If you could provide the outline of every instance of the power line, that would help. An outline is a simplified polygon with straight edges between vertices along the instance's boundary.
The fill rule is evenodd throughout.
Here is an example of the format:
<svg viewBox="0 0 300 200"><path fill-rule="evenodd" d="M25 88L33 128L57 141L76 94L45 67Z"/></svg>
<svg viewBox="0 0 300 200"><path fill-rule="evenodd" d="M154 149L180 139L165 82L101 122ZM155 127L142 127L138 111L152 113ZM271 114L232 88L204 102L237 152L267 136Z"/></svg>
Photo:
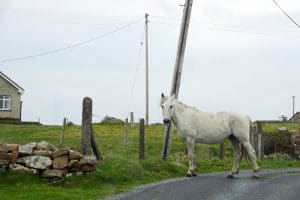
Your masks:
<svg viewBox="0 0 300 200"><path fill-rule="evenodd" d="M233 28L257 31L262 31L261 29L261 28L249 26L239 25L226 24L211 22L200 21L198 20L192 19L191 22L193 25L195 21L197 24L202 25L207 25L220 26L228 28ZM296 30L290 30L278 29L280 30L274 29L266 30L264 29L263 31L274 31L285 32L296 33L300 33L300 31ZM166 17L158 16L150 16L152 17L161 19L170 21L174 21L178 22L181 20L179 19ZM158 24L175 25L180 25L180 23L170 23L154 20L153 22ZM203 28L205 28L204 26Z"/></svg>
<svg viewBox="0 0 300 200"><path fill-rule="evenodd" d="M271 36L276 36L276 34L268 33L269 32L264 32L252 31L251 29L245 30L237 30L226 28L207 27L203 27L192 25L190 25L191 28L200 29L202 29L214 31L231 32L237 33L250 34L260 35ZM166 23L157 21L153 21L150 23L156 24L172 26L178 26L181 24L177 23ZM293 36L300 37L300 35L295 35ZM294 32L299 33L300 33L300 32L296 31Z"/></svg>
<svg viewBox="0 0 300 200"><path fill-rule="evenodd" d="M24 19L10 20L5 19L7 20L3 21L0 22L4 23L12 23L10 22L19 23L23 23L21 24L28 23L38 24L47 25L77 25L94 26L111 26L122 25L126 25L127 23L123 21L112 23L111 22L107 23L97 23L80 21L74 22L76 21L71 22L73 21L67 22L69 21L40 21Z"/></svg>
<svg viewBox="0 0 300 200"><path fill-rule="evenodd" d="M141 18L118 28L116 29L99 36L77 43L61 48L41 53L28 56L21 57L17 58L13 58L9 59L0 60L1 63L16 61L22 60L29 59L46 55L51 54L57 53L63 51L73 48L75 48L91 42L101 39L114 33L124 29L132 25L137 23L143 19L145 18Z"/></svg>
<svg viewBox="0 0 300 200"><path fill-rule="evenodd" d="M261 29L257 27L247 26L235 25L227 24L215 23L209 22L205 22L202 24L207 24L216 26L229 27L235 28L248 30L252 30L261 31ZM269 29L269 31L276 31L285 32L300 33L300 31L293 30L289 30L279 29L280 30L273 29ZM194 19L193 21L195 21ZM264 30L266 30L265 28Z"/></svg>
<svg viewBox="0 0 300 200"><path fill-rule="evenodd" d="M27 14L27 13L34 14L49 16L53 16L53 15L58 16L74 16L77 14L68 14L66 15L66 13L48 12L44 12L40 10L33 10L19 9L15 9L4 7L0 7L1 12L13 12L16 14L24 13ZM133 19L139 17L135 15L98 15L98 12L97 15L82 14L79 16L84 17L101 18L131 18Z"/></svg>
<svg viewBox="0 0 300 200"><path fill-rule="evenodd" d="M286 11L282 9L280 5L274 0L272 0L275 5L281 10L284 15L290 19L290 21L292 21L299 29L300 27L300 25L290 16L289 15Z"/></svg>
<svg viewBox="0 0 300 200"><path fill-rule="evenodd" d="M128 107L128 111L129 113L130 109L131 106L134 93L135 83L136 85L137 73L138 69L140 60L142 53L141 55L143 45L143 41L141 41L140 46L137 57L135 68L134 77L132 85L130 94L129 98Z"/></svg>

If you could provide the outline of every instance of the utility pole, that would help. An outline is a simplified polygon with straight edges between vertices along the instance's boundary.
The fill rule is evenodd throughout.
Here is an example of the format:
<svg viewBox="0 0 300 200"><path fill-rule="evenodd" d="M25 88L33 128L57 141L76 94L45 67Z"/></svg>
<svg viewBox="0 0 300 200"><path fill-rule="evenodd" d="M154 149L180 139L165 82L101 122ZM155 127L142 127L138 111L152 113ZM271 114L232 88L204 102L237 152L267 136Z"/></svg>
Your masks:
<svg viewBox="0 0 300 200"><path fill-rule="evenodd" d="M146 83L146 104L145 117L146 125L149 125L149 73L148 56L148 21L149 23L148 18L149 14L146 13L145 16L145 55L146 75L146 79L145 77Z"/></svg>
<svg viewBox="0 0 300 200"><path fill-rule="evenodd" d="M292 125L294 122L294 116L295 112L294 114L295 100L295 96L292 96L292 116L291 121L292 119Z"/></svg>
<svg viewBox="0 0 300 200"><path fill-rule="evenodd" d="M182 19L180 32L177 50L177 52L175 64L171 89L170 96L175 95L176 100L178 97L179 90L182 71L182 67L184 58L184 54L185 50L187 37L191 13L192 8L193 0L185 0L184 9ZM165 160L167 159L167 155L169 154L169 150L171 145L172 131L172 127L170 122L166 127L165 131L164 142L162 152L162 159Z"/></svg>

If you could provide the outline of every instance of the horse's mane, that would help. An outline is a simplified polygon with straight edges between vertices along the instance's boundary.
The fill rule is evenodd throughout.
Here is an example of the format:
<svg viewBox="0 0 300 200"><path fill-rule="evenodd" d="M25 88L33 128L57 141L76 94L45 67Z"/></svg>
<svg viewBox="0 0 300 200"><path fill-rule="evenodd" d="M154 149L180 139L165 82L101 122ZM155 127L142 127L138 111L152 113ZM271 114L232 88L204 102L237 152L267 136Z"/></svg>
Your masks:
<svg viewBox="0 0 300 200"><path fill-rule="evenodd" d="M196 111L200 111L200 110L193 106L189 106L178 100L175 100L177 103L184 107L188 109L191 109Z"/></svg>

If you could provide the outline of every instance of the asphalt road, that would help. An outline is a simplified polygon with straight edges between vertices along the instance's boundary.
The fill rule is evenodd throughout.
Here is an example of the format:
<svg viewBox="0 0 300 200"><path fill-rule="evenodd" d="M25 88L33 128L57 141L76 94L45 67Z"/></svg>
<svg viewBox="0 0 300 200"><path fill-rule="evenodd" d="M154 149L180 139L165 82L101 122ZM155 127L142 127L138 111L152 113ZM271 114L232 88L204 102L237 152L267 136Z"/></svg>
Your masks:
<svg viewBox="0 0 300 200"><path fill-rule="evenodd" d="M230 200L261 200L259 199L268 200L300 200L300 168L298 169L272 170L262 170L260 179L252 179L252 171L242 171L233 179L225 179L226 173L218 173L198 175L197 177L172 179L152 184L137 187L130 192L106 198L106 200L184 200Z"/></svg>

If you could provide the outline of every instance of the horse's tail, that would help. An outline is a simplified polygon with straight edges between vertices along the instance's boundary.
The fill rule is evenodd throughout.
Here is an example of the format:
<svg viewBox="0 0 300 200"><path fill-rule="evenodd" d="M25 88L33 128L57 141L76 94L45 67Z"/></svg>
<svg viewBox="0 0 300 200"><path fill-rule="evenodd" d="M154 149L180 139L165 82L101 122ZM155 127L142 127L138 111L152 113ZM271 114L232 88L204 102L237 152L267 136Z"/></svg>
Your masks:
<svg viewBox="0 0 300 200"><path fill-rule="evenodd" d="M248 154L245 148L241 142L240 144L241 158L242 160L243 156L249 165L251 162Z"/></svg>
<svg viewBox="0 0 300 200"><path fill-rule="evenodd" d="M250 117L248 115L247 118L249 122L249 135L250 143L253 147L254 143L254 129L253 124ZM245 157L245 158L249 165L250 160L249 156L245 148L241 142L240 144L241 158Z"/></svg>

